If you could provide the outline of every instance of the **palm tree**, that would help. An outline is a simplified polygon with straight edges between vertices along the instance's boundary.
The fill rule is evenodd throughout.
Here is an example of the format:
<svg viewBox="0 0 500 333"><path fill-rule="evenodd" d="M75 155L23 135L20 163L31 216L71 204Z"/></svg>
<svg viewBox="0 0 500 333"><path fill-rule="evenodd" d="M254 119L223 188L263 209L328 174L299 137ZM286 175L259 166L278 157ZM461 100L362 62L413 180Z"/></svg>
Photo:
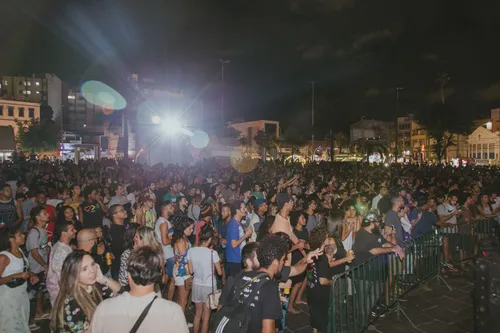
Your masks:
<svg viewBox="0 0 500 333"><path fill-rule="evenodd" d="M295 152L297 148L304 145L307 141L307 140L303 134L304 133L300 131L296 128L291 126L284 131L283 138L283 142L288 145L291 145L292 149L292 161L295 161Z"/></svg>
<svg viewBox="0 0 500 333"><path fill-rule="evenodd" d="M343 132L338 132L334 134L334 142L337 145L339 149L339 153L342 154L342 148L347 147L348 145L348 141L349 141L345 133ZM331 149L334 149L334 147L331 147Z"/></svg>
<svg viewBox="0 0 500 333"><path fill-rule="evenodd" d="M260 130L257 133L254 137L254 139L257 144L260 148L262 152L262 158L265 162L267 154L267 150L270 146L271 138L265 131Z"/></svg>
<svg viewBox="0 0 500 333"><path fill-rule="evenodd" d="M440 83L441 99L441 103L444 104L445 104L444 88L450 80L450 76L445 72L439 72L437 77L437 81Z"/></svg>

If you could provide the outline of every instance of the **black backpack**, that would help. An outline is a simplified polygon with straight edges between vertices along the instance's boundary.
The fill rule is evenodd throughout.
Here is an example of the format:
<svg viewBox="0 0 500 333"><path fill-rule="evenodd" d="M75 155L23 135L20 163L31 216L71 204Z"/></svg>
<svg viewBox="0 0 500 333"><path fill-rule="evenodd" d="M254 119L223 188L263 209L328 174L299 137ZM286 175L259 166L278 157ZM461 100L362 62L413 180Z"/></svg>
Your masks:
<svg viewBox="0 0 500 333"><path fill-rule="evenodd" d="M269 275L266 273L261 273L245 283L241 277L236 281L233 290L233 294L228 303L223 306L215 315L211 327L211 332L220 333L247 333L249 324L251 320L250 306L249 305L252 300L254 300L257 293L264 283L269 281L261 278ZM248 298L245 299L242 295L242 291L251 284L253 284L251 293ZM259 282L255 283L253 282L260 278Z"/></svg>

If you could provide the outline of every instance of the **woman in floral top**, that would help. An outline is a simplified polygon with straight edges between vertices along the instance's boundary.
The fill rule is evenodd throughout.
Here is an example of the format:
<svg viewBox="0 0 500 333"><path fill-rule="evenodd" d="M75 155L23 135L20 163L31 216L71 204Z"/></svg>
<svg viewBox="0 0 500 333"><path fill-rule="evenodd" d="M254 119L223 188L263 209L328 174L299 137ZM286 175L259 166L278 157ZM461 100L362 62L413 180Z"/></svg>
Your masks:
<svg viewBox="0 0 500 333"><path fill-rule="evenodd" d="M177 214L172 219L172 223L174 230L171 243L174 250L174 257L175 261L173 274L174 276L175 285L177 288L177 301L184 312L185 310L189 293L191 289L192 279L189 269L187 258L188 251L191 247L188 237L193 233L194 225L184 214Z"/></svg>
<svg viewBox="0 0 500 333"><path fill-rule="evenodd" d="M68 255L63 264L60 283L60 290L52 310L51 325L53 332L68 333L85 333L88 331L93 314L97 306L102 300L110 297L115 293L119 291L120 287L119 282L104 277L99 267L91 256L83 251L77 250Z"/></svg>

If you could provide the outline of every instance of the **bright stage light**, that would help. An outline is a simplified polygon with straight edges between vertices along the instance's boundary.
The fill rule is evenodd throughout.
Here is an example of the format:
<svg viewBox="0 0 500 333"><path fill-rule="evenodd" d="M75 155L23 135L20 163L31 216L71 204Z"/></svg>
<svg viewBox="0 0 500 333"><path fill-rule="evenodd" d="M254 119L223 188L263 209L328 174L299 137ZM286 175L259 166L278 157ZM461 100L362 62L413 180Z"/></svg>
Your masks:
<svg viewBox="0 0 500 333"><path fill-rule="evenodd" d="M179 132L181 128L181 126L179 122L175 119L173 118L169 118L171 119L165 119L163 122L162 126L166 133L170 135L173 135Z"/></svg>
<svg viewBox="0 0 500 333"><path fill-rule="evenodd" d="M161 123L161 117L157 116L158 115L153 115L151 120L153 124L157 125Z"/></svg>

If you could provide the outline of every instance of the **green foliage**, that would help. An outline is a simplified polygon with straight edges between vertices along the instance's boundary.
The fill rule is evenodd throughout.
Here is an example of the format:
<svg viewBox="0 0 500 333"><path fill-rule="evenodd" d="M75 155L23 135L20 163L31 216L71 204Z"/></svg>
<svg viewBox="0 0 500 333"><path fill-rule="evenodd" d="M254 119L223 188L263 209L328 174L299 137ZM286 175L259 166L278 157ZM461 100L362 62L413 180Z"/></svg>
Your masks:
<svg viewBox="0 0 500 333"><path fill-rule="evenodd" d="M227 126L223 128L222 133L222 137L232 139L238 139L241 137L241 133L233 127L231 126Z"/></svg>
<svg viewBox="0 0 500 333"><path fill-rule="evenodd" d="M243 146L248 146L249 144L249 139L247 137L243 137L243 136L238 139L240 145Z"/></svg>
<svg viewBox="0 0 500 333"><path fill-rule="evenodd" d="M437 141L432 147L440 163L445 154L447 148L454 145L453 138L454 134L467 134L471 131L473 116L471 112L465 113L461 113L459 117L455 110L447 104L436 104L415 115L415 119L426 131L429 137Z"/></svg>
<svg viewBox="0 0 500 333"><path fill-rule="evenodd" d="M23 151L38 152L36 153L45 152L50 152L57 151L61 140L61 132L60 127L51 120L47 120L43 121L39 119L34 119L27 121L17 121L18 131L17 141L21 146Z"/></svg>
<svg viewBox="0 0 500 333"><path fill-rule="evenodd" d="M334 142L335 144L339 149L339 153L342 153L342 149L345 148L347 148L349 144L349 140L345 133L343 132L337 132L333 134L334 138Z"/></svg>
<svg viewBox="0 0 500 333"><path fill-rule="evenodd" d="M42 122L47 121L51 121L53 117L53 110L51 106L46 103L48 102L43 102L40 106L40 119Z"/></svg>

